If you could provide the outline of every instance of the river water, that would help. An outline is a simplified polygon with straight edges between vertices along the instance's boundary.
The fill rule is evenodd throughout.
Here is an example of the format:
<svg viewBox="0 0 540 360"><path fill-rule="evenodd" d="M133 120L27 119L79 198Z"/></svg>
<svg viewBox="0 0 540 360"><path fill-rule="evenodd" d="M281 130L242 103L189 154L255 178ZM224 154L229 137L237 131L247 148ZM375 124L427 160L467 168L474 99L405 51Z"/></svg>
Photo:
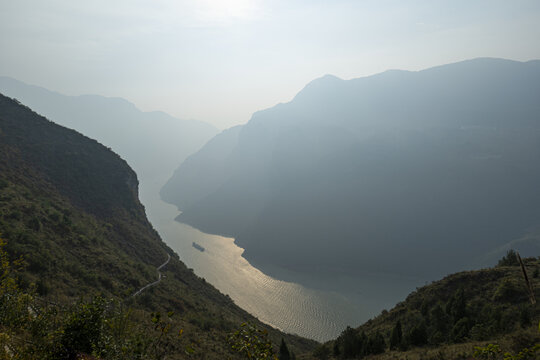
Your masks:
<svg viewBox="0 0 540 360"><path fill-rule="evenodd" d="M320 341L328 340L337 336L348 326L357 326L386 308L389 308L420 284L419 279L405 279L391 275L370 274L360 278L332 277L331 273L327 279L310 279L297 274L283 272L282 279L299 279L293 282L279 280L266 275L254 267L242 257L243 249L234 244L234 239L203 233L187 225L174 220L179 213L176 207L160 200L158 182L141 181L140 198L146 209L147 216L162 238L179 256L181 260L199 276L203 278L225 294L229 295L236 304L256 317L263 322L289 333L293 333ZM193 241L205 248L202 252L192 246Z"/></svg>

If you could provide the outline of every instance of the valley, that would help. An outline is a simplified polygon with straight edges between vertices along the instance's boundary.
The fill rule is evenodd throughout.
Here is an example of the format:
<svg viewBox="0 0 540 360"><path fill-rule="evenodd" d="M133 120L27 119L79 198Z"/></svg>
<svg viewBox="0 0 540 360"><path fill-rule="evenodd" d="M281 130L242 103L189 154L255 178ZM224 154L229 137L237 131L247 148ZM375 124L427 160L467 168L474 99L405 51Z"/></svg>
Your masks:
<svg viewBox="0 0 540 360"><path fill-rule="evenodd" d="M160 189L168 180L177 164L199 149L212 135L204 124L182 122L168 131L169 140L160 142L150 139L141 143L140 138L144 132L151 132L151 126L157 126L161 135L173 121L165 115L141 113L133 106L120 99L110 99L97 96L70 97L11 79L0 77L0 90L32 105L54 122L71 127L84 134L88 132L104 145L109 146L130 164L134 163L139 183L139 197L149 221L158 232L165 243L180 256L180 260L223 293L229 295L236 304L265 323L285 331L321 341L336 337L346 326L357 326L397 302L417 286L424 283L426 279L381 273L366 273L361 276L350 276L328 272L326 276L313 277L300 272L292 271L276 266L253 266L245 257L244 251L232 238L207 234L174 220L180 214L175 206L165 203L159 196ZM115 137L111 130L119 126L116 121L132 126L131 132L140 135L130 138L125 136ZM202 253L193 248L192 241L201 245L207 250ZM149 283L155 282L154 275L150 275ZM223 132L234 134L236 128ZM77 114L85 114L80 119ZM172 141L175 137L182 141Z"/></svg>
<svg viewBox="0 0 540 360"><path fill-rule="evenodd" d="M375 82L396 76L393 72L349 83L328 76L310 83L293 101L255 114L249 124L228 129L211 138L212 130L194 122L199 138L184 146L146 143L150 155L145 161L137 158L137 138L110 138L110 124L106 121L93 124L97 140L119 152L120 157L110 161L109 149L70 130L57 128L16 100L4 99L4 168L9 194L3 198L2 231L8 239L8 252L29 254L30 266L25 282L39 281L42 291L67 300L84 290L91 292L104 286L112 297L128 293L140 309L171 306L188 314L191 332L206 335L199 349L218 357L235 320L255 318L270 329L274 340L284 333L293 348L307 354L316 345L307 338L340 346L348 339L354 328L368 329L369 342L389 342L389 324L373 329L370 324L397 312L403 302L448 272L490 266L511 247L520 249L526 257L538 253L536 183L538 168L534 161L538 152L537 103L524 94L519 111L512 98L506 111L489 119L465 115L456 126L448 114L428 120L406 116L407 124L377 124L356 118L357 105L349 98L349 114L342 112L338 122L326 125L328 114L315 115L308 105L341 86L342 98L331 98L327 105L336 107L353 92L365 91L362 81ZM64 123L86 108L78 100L16 83L21 99L36 92L55 97L55 106L45 109L51 118L60 113ZM478 60L450 66L453 71L471 70L484 63L508 69L513 77L532 68L531 79L540 74L536 62L526 65L498 60ZM515 331L514 323L507 328L499 324L487 335L473 335L473 325L462 328L464 340L481 340ZM134 126L141 132L155 124L165 131L169 120L154 123L130 105L130 114L142 117ZM89 97L115 106L102 108L97 116L114 119L123 101ZM93 242L106 245L108 256L99 262L83 251ZM36 253L37 238L43 238L42 223L55 240L44 242L52 262ZM78 257L99 267L95 270L63 260L65 249L73 247ZM36 128L23 132L25 124L13 122L19 117L41 126L54 141L42 141ZM501 310L514 315L517 302L525 307L522 293L517 300L503 299ZM101 269L126 267L127 284ZM66 274L47 281L38 277L39 271ZM196 290L186 298L177 280ZM28 193L47 189L37 204ZM425 320L406 318L409 330ZM439 338L412 345L442 345ZM165 148L177 152L155 162ZM506 216L509 220L486 227L487 222ZM124 157L136 164L137 175L127 167ZM97 171L101 155L108 175ZM475 319L482 327L490 321L489 317ZM219 340L207 337L213 325ZM393 123L396 113L381 111ZM430 104L426 113L432 116L436 105ZM76 129L88 123L68 122ZM113 259L111 252L121 256L123 263ZM501 270L485 272L506 276ZM510 122L507 117L513 112L518 115ZM190 138L191 131L176 133ZM74 150L78 141L83 141L81 149ZM463 110L474 112L467 103ZM27 220L37 210L40 215ZM431 304L443 298L438 294ZM19 178L23 187L15 186Z"/></svg>
<svg viewBox="0 0 540 360"><path fill-rule="evenodd" d="M181 359L186 351L201 359L221 359L225 353L234 358L241 357L230 348L228 336L244 322L249 322L265 331L274 344L284 338L298 354L313 348L315 342L279 331L263 324L185 266L171 248L164 243L148 220L138 197L138 180L135 173L124 160L105 146L74 131L57 125L16 101L2 95L0 101L0 231L2 263L2 274L0 292L0 333L10 335L1 337L1 355L10 358L12 353L20 354L20 359L35 359L35 353L42 359L74 358L93 354L103 358L134 358L130 354L143 354L145 359L154 356ZM156 323L168 328L172 326L186 335L181 339L164 333L155 339ZM123 322L121 333L111 337L107 323L110 315ZM127 353L120 357L116 352L106 353L108 346L122 346ZM115 314L104 314L103 302L115 303ZM87 317L89 311L97 311L90 322ZM139 296L132 296L138 289L145 289ZM18 301L27 301L30 305L18 306ZM166 323L160 322L161 314L166 314ZM17 264L10 271L9 263Z"/></svg>
<svg viewBox="0 0 540 360"><path fill-rule="evenodd" d="M174 220L178 214L177 208L162 201L151 186L145 186L144 178L141 182L140 196L150 220L166 243L179 255L181 260L196 273L225 294L229 295L236 304L269 325L285 331L320 341L325 341L336 337L346 326L357 326L385 309L389 308L423 282L419 279L367 274L359 278L337 278L330 275L326 278L314 279L298 273L275 269L280 274L276 279L253 267L242 255L244 250L235 244L234 239L203 233L187 225ZM193 240L205 248L205 252L200 252L192 246Z"/></svg>
<svg viewBox="0 0 540 360"><path fill-rule="evenodd" d="M202 0L146 1L0 0L0 311L0 360L540 360L540 0L417 1Z"/></svg>
<svg viewBox="0 0 540 360"><path fill-rule="evenodd" d="M164 200L177 206L182 212L178 219L205 232L232 237L245 250L244 257L258 268L277 278L278 268L319 278L328 274L360 278L367 273L399 274L429 281L455 271L490 266L512 246L530 256L540 251L538 234L540 210L539 123L540 61L522 62L490 58L479 58L416 71L393 70L362 78L343 80L333 76L324 76L309 83L289 102L256 112L248 123L222 132L184 161L160 192Z"/></svg>

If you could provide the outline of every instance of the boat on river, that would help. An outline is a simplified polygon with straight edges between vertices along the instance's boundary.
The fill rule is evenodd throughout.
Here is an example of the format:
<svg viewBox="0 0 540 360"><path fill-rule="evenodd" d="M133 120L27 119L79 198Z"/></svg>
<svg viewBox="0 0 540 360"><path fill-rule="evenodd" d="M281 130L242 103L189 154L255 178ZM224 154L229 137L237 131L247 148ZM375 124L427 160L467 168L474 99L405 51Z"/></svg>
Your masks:
<svg viewBox="0 0 540 360"><path fill-rule="evenodd" d="M195 242L193 242L192 245L194 248L202 252L206 251L205 250L205 248Z"/></svg>

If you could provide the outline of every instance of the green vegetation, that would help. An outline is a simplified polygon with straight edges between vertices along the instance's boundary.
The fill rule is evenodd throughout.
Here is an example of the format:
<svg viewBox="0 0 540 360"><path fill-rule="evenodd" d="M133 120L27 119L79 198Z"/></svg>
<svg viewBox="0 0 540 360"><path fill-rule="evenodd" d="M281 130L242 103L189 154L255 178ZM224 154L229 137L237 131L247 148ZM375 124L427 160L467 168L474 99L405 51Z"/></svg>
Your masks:
<svg viewBox="0 0 540 360"><path fill-rule="evenodd" d="M9 276L9 283L16 285L19 302L9 302L16 308L2 307L2 312L21 315L10 321L2 321L2 334L16 334L9 339L31 339L37 344L41 333L43 354L53 353L54 348L66 356L77 351L105 359L118 357L123 351L133 357L160 358L165 352L168 359L217 359L242 357L227 344L228 335L242 322L249 321L268 332L269 339L277 345L283 336L293 350L302 353L312 350L317 343L299 337L286 335L261 323L234 304L232 300L192 273L161 240L146 218L137 196L137 177L124 161L100 144L73 131L56 125L13 100L0 96L0 232L6 241L4 258L20 269ZM135 297L131 295L138 289L156 280L156 267L167 259L169 253L172 259L162 270L162 282ZM30 314L43 319L41 332L32 333L37 324ZM173 313L172 317L159 315ZM176 337L181 328L182 337ZM9 343L15 349L19 345Z"/></svg>
<svg viewBox="0 0 540 360"><path fill-rule="evenodd" d="M535 324L540 316L540 312L536 304L531 304L529 293L529 286L524 279L517 254L510 250L495 268L458 273L418 289L391 310L383 313L356 329L348 328L334 341L324 345L324 349L333 349L333 358L339 359L362 358L393 359L397 358L420 359L452 359L472 357L476 350L478 358L495 359L520 359L535 358L540 336ZM540 269L540 259L529 258L523 260L527 273L532 274ZM537 295L540 284L538 278L529 276L530 286ZM320 347L312 354L320 359L327 359L330 355ZM490 357L495 348L505 350Z"/></svg>
<svg viewBox="0 0 540 360"><path fill-rule="evenodd" d="M26 291L19 288L16 269L22 270L19 259L11 265L4 248L6 243L0 238L1 277L0 282L0 359L72 359L85 355L91 355L104 359L163 359L167 353L183 344L181 337L183 329L174 337L171 330L176 323L172 318L174 314L169 312L167 320L162 320L160 313L151 314L151 321L145 321L146 314L142 311L133 311L117 301L107 300L97 295L88 301L80 300L68 305L49 302L38 296L32 287ZM184 345L185 349L190 349L189 345Z"/></svg>
<svg viewBox="0 0 540 360"><path fill-rule="evenodd" d="M502 352L499 345L493 344L489 344L482 347L475 347L474 358L481 359L491 359L495 360L499 359L504 360L518 360L533 359L537 359L537 355L540 354L540 344L536 344L528 348L523 348L518 352L514 354L507 352Z"/></svg>
<svg viewBox="0 0 540 360"><path fill-rule="evenodd" d="M278 356L279 360L291 360L292 357L290 352L284 339L282 338L279 350L279 354Z"/></svg>
<svg viewBox="0 0 540 360"><path fill-rule="evenodd" d="M497 266L519 266L519 263L518 256L515 250L511 249L509 250L508 250L505 256L499 260Z"/></svg>
<svg viewBox="0 0 540 360"><path fill-rule="evenodd" d="M70 130L59 127L11 100L0 96L0 233L7 242L1 241L0 328L0 359L69 359L83 354L103 359L180 359L184 358L205 359L292 359L311 350L318 359L376 358L443 359L464 358L474 356L488 358L524 359L536 355L540 338L536 326L540 313L537 306L531 304L530 288L538 298L540 260L532 258L523 260L531 284L525 283L517 254L509 252L495 268L454 274L410 294L405 301L356 329L348 328L334 341L317 347L315 342L281 333L261 323L239 308L228 298L193 274L161 240L147 220L137 197L137 178L124 161L97 143ZM167 258L169 253L172 261L162 269L163 281L136 297L130 296L138 289L156 279L156 267Z"/></svg>
<svg viewBox="0 0 540 360"><path fill-rule="evenodd" d="M239 329L230 335L228 341L232 349L241 354L244 358L256 360L272 359L277 360L278 358L275 353L273 345L268 336L268 332L264 329L259 329L250 323L242 323Z"/></svg>

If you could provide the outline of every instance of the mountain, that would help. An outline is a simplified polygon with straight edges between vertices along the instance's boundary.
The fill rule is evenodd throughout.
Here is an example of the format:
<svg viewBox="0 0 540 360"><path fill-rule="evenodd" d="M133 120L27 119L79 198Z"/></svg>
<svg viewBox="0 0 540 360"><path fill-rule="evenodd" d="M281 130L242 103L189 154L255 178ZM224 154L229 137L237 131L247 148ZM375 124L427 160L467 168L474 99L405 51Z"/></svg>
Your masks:
<svg viewBox="0 0 540 360"><path fill-rule="evenodd" d="M242 126L235 126L235 127L225 130L210 140L202 149L186 159L173 175L173 180L168 181L163 187L160 192L161 197L171 203L176 204L181 204L182 209L188 208L207 195L216 191L227 179L233 175L234 169L230 167L228 161L238 142L238 136L242 129ZM190 189L190 191L178 191L178 189Z"/></svg>
<svg viewBox="0 0 540 360"><path fill-rule="evenodd" d="M0 238L7 241L5 248L9 258L2 257L2 270L9 261L22 257L26 265L17 274L16 280L20 287L31 292L33 288L40 297L40 304L48 304L47 312L34 311L32 318L39 320L51 312L50 306L70 304L80 298L86 299L100 295L121 303L122 307L134 309L142 317L137 321L143 324L143 318L156 319L150 326L148 331L155 331L160 323L156 313L174 312L174 323L185 335L182 339L176 336L167 358L184 358L184 347L188 346L193 358L220 359L227 357L240 357L228 346L227 336L246 321L268 331L271 339L277 345L283 336L292 348L299 354L312 348L315 342L282 333L265 325L235 305L232 300L198 277L179 260L178 256L164 243L148 221L138 197L138 180L135 173L124 160L103 145L74 131L55 124L13 99L0 95ZM2 272L0 293L1 311L0 331L17 339L17 334L4 327L8 308L3 306L11 298L3 292L6 273ZM79 324L76 317L68 321L70 331L86 325L85 321ZM63 336L58 320L51 330L50 337ZM135 297L135 291L153 283ZM1 338L3 354L5 349L4 344L10 337ZM31 331L44 331L39 326ZM13 288L13 284L8 282L8 290ZM167 329L173 320L167 320ZM167 264L156 270L159 264ZM152 332L145 337L152 338ZM89 305L83 309L93 309Z"/></svg>
<svg viewBox="0 0 540 360"><path fill-rule="evenodd" d="M275 266L309 274L339 274L356 275L368 272L394 273L430 279L464 268L492 263L511 246L531 255L539 251L540 221L540 146L540 61L519 62L500 59L480 58L414 72L394 70L371 76L345 81L330 75L310 82L292 101L256 113L246 125L223 132L183 163L161 191L162 198L182 210L179 220L207 232L232 236L245 251L244 256L254 265L271 273Z"/></svg>
<svg viewBox="0 0 540 360"><path fill-rule="evenodd" d="M153 183L161 186L186 157L200 148L209 139L217 133L217 129L211 125L203 122L191 120L180 120L162 112L141 112L133 104L122 98L111 98L95 95L68 96L36 86L30 85L8 77L0 77L0 92L10 97L15 98L44 116L61 125L78 131L113 149L133 167L140 178L144 178L144 182Z"/></svg>
<svg viewBox="0 0 540 360"><path fill-rule="evenodd" d="M323 345L315 351L316 357L322 359L331 357L337 359L361 358L369 355L369 359L472 359L477 347L487 348L487 344L493 344L491 357L487 357L487 352L483 356L475 356L474 358L502 359L504 353L514 353L516 357L504 356L510 359L537 359L540 352L540 340L538 321L539 310L537 304L531 304L529 290L515 253L511 251L500 262L498 266L475 271L462 272L449 275L428 285L418 288L393 308L380 314L356 329L346 328L338 338ZM536 298L540 295L539 286L540 262L538 258L529 258L523 260L529 281ZM524 348L537 349L528 354L517 355Z"/></svg>

